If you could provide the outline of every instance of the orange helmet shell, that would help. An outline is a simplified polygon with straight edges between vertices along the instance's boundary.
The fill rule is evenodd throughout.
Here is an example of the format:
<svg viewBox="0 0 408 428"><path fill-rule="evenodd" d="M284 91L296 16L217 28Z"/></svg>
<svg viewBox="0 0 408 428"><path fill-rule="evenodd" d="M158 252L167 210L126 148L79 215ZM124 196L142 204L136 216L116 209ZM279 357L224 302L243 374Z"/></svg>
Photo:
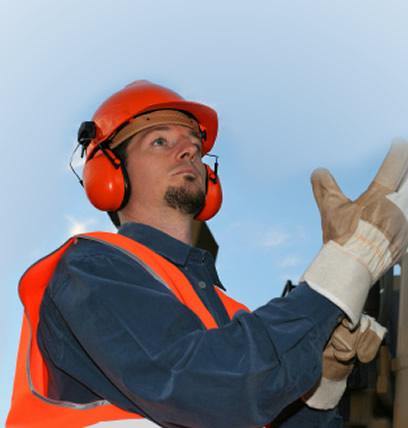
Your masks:
<svg viewBox="0 0 408 428"><path fill-rule="evenodd" d="M152 83L146 80L138 80L126 86L121 90L109 97L98 109L95 113L92 119L96 126L96 136L91 142L87 150L88 157L92 155L97 145L111 137L115 132L119 128L133 117L146 112L161 109L174 109L184 111L194 116L206 136L203 140L203 154L208 153L214 145L217 134L218 126L218 122L217 113L211 108L202 104L184 100L179 94L167 88Z"/></svg>

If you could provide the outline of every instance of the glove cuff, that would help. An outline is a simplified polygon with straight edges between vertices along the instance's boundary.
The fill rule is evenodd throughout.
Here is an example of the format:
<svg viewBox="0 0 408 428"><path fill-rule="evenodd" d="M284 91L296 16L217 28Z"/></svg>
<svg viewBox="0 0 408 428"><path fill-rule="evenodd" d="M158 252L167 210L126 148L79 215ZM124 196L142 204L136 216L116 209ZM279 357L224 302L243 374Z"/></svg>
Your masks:
<svg viewBox="0 0 408 428"><path fill-rule="evenodd" d="M316 409L323 409L325 410L332 409L337 406L346 388L347 382L347 378L337 381L329 379L322 377L320 381L319 385L311 397L309 397L305 403L308 407Z"/></svg>
<svg viewBox="0 0 408 428"><path fill-rule="evenodd" d="M312 288L324 296L335 304L344 311L351 321L354 327L358 324L368 293L371 284L373 280L370 273L365 265L348 253L344 251L340 245L333 241L330 241L324 245L319 253L302 277L308 284Z"/></svg>

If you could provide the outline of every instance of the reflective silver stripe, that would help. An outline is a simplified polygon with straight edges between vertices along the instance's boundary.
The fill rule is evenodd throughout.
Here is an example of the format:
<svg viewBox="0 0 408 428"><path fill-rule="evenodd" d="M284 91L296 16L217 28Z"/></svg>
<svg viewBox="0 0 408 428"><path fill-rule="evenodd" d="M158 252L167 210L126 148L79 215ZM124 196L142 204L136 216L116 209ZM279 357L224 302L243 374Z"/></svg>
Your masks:
<svg viewBox="0 0 408 428"><path fill-rule="evenodd" d="M84 410L110 404L107 400L100 400L88 403L83 404L66 401L52 399L48 397L44 396L35 390L32 380L30 369L30 357L32 345L32 329L31 322L28 316L25 313L29 326L29 332L30 334L28 350L26 358L26 365L27 379L29 388L33 395L37 397L48 404L57 405L62 407L78 409Z"/></svg>
<svg viewBox="0 0 408 428"><path fill-rule="evenodd" d="M158 427L160 426L146 419L132 419L128 420L120 420L114 421L100 422L96 424L87 426L87 427L108 428L112 427L119 428L145 428Z"/></svg>
<svg viewBox="0 0 408 428"><path fill-rule="evenodd" d="M35 390L32 380L30 369L30 358L32 343L32 330L31 323L28 317L26 315L29 325L29 334L30 332L29 345L26 360L26 365L27 379L29 388L33 395L34 395L43 401L49 404L61 406L62 407L78 409L84 410L110 404L107 400L100 400L88 403L83 404L66 401L52 399L44 396Z"/></svg>
<svg viewBox="0 0 408 428"><path fill-rule="evenodd" d="M28 351L26 359L26 365L27 377L29 388L33 395L39 398L46 403L63 407L84 410L111 404L108 400L100 400L84 404L67 401L57 400L44 396L34 389L30 369L30 357L32 345L32 327L28 316L26 315L29 325L30 335ZM118 246L110 244L109 242L93 237L85 235L80 235L73 238L76 239L78 238L91 240L99 242L112 247L122 252L133 259L138 263L159 282L169 289L170 288L163 279L159 276L147 265L140 258ZM159 426L151 422L147 421L150 425L145 425L146 427L151 426ZM132 422L135 423L139 420L127 420L128 423ZM139 427L144 427L144 425L136 425ZM145 422L145 419L140 420ZM132 425L125 425L130 427Z"/></svg>
<svg viewBox="0 0 408 428"><path fill-rule="evenodd" d="M78 235L77 238L82 239L86 239L96 241L116 249L134 260L140 265L152 276L159 282L163 285L170 290L172 290L163 279L140 258L134 254L126 250L121 247L101 239L92 236L84 235Z"/></svg>

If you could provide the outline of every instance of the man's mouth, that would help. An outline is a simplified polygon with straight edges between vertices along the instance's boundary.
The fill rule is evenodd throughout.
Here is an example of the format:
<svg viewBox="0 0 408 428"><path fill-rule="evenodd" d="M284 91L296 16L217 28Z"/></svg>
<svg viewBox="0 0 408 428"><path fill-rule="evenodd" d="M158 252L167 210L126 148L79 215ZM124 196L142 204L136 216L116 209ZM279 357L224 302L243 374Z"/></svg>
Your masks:
<svg viewBox="0 0 408 428"><path fill-rule="evenodd" d="M197 178L198 174L194 169L190 168L185 168L178 170L172 175L182 175L186 177L190 177L190 179L194 179Z"/></svg>

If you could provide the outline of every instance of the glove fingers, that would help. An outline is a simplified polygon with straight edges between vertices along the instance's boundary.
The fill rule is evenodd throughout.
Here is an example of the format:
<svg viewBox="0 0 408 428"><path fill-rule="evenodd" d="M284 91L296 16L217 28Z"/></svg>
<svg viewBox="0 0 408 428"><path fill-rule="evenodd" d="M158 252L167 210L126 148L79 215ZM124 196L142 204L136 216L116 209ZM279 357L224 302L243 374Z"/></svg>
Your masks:
<svg viewBox="0 0 408 428"><path fill-rule="evenodd" d="M376 333L369 329L361 338L357 351L357 356L359 360L363 363L367 363L373 360L375 357L381 344L382 340Z"/></svg>
<svg viewBox="0 0 408 428"><path fill-rule="evenodd" d="M372 361L375 357L381 344L385 334L387 330L383 326L376 322L373 318L369 317L370 327L366 331L362 333L359 339L357 346L357 356L360 361L365 363Z"/></svg>
<svg viewBox="0 0 408 428"><path fill-rule="evenodd" d="M408 179L405 179L405 180L401 185L398 191L387 195L387 198L397 206L403 213L406 219L408 220Z"/></svg>
<svg viewBox="0 0 408 428"><path fill-rule="evenodd" d="M334 178L328 170L323 168L319 168L314 170L312 174L311 179L314 196L316 200L318 206L321 213L323 213L328 206L334 207L339 205L348 201L348 200L341 190Z"/></svg>
<svg viewBox="0 0 408 428"><path fill-rule="evenodd" d="M333 352L335 357L338 361L345 363L353 359L356 355L356 351L355 346L354 339L351 335L347 338L332 337Z"/></svg>
<svg viewBox="0 0 408 428"><path fill-rule="evenodd" d="M323 357L322 376L328 379L335 380L340 380L346 378L353 369L353 365L350 359L343 362L338 359L336 351L333 348L330 343L326 347L323 353Z"/></svg>
<svg viewBox="0 0 408 428"><path fill-rule="evenodd" d="M398 191L401 185L403 184L407 177L408 169L408 145L406 141L402 140L395 140L377 173L376 177L374 179L375 182L386 188L391 192Z"/></svg>
<svg viewBox="0 0 408 428"><path fill-rule="evenodd" d="M356 353L357 330L351 331L344 324L340 324L334 332L330 340L333 348L333 353L336 359L341 362L347 362L354 358Z"/></svg>

